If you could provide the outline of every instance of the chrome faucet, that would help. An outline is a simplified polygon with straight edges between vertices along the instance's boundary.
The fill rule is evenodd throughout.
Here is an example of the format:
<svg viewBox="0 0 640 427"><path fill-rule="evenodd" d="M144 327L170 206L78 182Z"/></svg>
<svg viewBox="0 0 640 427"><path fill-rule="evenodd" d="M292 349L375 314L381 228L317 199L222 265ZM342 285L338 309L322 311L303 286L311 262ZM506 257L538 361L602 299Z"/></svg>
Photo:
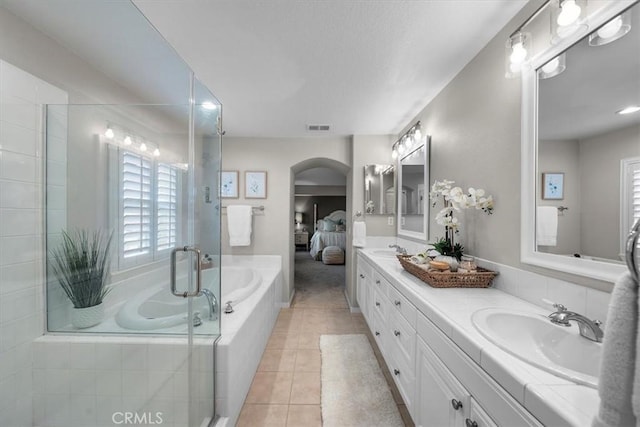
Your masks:
<svg viewBox="0 0 640 427"><path fill-rule="evenodd" d="M209 309L209 315L208 319L211 320L215 320L214 313L218 312L217 311L217 306L218 304L217 299L213 293L208 289L205 288L201 290L201 294L205 296L207 298Z"/></svg>
<svg viewBox="0 0 640 427"><path fill-rule="evenodd" d="M571 326L569 322L574 321L578 324L580 335L592 341L598 342L602 342L603 336L604 334L600 326L602 322L595 320L591 320L584 316L566 309L566 307L561 304L554 304L552 305L558 310L548 316L552 323L567 327Z"/></svg>
<svg viewBox="0 0 640 427"><path fill-rule="evenodd" d="M395 248L397 253L404 255L407 255L407 250L404 248L396 244L391 244L387 246L390 248Z"/></svg>

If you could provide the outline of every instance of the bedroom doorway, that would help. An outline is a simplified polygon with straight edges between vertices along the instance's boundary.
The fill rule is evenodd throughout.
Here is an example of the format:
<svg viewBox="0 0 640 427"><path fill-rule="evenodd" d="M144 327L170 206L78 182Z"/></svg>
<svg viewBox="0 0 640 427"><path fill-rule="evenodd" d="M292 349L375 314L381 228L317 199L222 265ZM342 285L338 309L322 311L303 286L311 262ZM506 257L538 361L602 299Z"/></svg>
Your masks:
<svg viewBox="0 0 640 427"><path fill-rule="evenodd" d="M347 239L347 179L345 174L338 170L328 167L310 167L295 174L294 211L294 282L295 292L292 304L292 308L324 308L347 309L348 305L345 295L346 270L345 266Z"/></svg>

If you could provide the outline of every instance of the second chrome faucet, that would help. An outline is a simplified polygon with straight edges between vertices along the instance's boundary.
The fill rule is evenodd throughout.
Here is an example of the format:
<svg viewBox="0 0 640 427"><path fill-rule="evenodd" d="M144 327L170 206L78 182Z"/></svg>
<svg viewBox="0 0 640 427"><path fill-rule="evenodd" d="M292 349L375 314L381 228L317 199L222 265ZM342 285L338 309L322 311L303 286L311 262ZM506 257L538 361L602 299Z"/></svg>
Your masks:
<svg viewBox="0 0 640 427"><path fill-rule="evenodd" d="M575 321L579 328L580 335L592 341L598 342L602 342L604 334L600 326L602 322L595 320L591 320L580 314L568 310L564 305L545 301L552 304L556 311L548 315L548 316L552 323L567 327L571 326L570 321Z"/></svg>

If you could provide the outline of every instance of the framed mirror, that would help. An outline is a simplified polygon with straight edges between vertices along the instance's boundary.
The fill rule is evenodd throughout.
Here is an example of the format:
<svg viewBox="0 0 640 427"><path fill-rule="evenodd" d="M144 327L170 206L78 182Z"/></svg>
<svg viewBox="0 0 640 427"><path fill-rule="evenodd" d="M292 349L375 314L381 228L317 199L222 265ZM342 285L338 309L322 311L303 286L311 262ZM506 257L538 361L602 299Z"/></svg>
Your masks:
<svg viewBox="0 0 640 427"><path fill-rule="evenodd" d="M364 166L364 211L366 215L391 215L395 214L395 188L394 184L395 174L395 169L394 165L386 164L372 164Z"/></svg>
<svg viewBox="0 0 640 427"><path fill-rule="evenodd" d="M398 235L427 241L428 233L428 218L429 208L428 204L429 180L429 145L430 139L428 135L419 145L412 148L399 159L398 166L397 217Z"/></svg>
<svg viewBox="0 0 640 427"><path fill-rule="evenodd" d="M625 10L621 1L589 22L590 33L564 49L559 46L550 49L533 61L531 69L523 72L522 209L522 262L611 282L626 270L624 262L624 246L629 229L640 216L640 54L640 3ZM634 105L639 111L631 112Z"/></svg>

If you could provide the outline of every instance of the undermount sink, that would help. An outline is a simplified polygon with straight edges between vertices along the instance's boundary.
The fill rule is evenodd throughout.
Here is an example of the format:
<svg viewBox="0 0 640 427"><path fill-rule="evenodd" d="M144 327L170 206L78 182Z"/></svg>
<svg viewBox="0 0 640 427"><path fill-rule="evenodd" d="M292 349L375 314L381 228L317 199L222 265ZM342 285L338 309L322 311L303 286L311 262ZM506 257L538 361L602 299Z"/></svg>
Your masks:
<svg viewBox="0 0 640 427"><path fill-rule="evenodd" d="M476 311L472 316L472 322L478 331L486 338L502 349L525 362L558 376L589 387L597 388L600 363L601 344L589 340L580 336L577 325L573 324L569 328L553 324L544 314L523 313L500 308L490 308Z"/></svg>
<svg viewBox="0 0 640 427"><path fill-rule="evenodd" d="M395 258L397 254L396 250L390 249L378 249L372 251L372 255L376 256L383 257Z"/></svg>

